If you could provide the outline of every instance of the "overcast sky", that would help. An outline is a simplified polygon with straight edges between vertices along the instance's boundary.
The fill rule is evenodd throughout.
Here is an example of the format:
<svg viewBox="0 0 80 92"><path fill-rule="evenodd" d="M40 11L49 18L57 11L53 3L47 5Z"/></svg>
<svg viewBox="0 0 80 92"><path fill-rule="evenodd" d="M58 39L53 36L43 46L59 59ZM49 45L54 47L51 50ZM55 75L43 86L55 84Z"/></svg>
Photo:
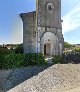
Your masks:
<svg viewBox="0 0 80 92"><path fill-rule="evenodd" d="M23 30L22 26L22 22L19 16L20 13L24 13L36 10L36 4L35 0L0 0L0 44L13 43L22 43L23 39L23 37L22 30ZM79 44L80 42L80 0L62 0L62 13L63 25L62 29L63 27L62 33L63 31L65 41L66 41L73 44Z"/></svg>

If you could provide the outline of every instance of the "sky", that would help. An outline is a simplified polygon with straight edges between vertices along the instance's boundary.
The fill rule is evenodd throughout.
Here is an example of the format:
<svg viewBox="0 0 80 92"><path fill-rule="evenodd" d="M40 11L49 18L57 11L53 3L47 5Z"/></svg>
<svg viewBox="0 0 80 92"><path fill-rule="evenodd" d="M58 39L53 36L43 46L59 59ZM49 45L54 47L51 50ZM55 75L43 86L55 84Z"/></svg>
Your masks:
<svg viewBox="0 0 80 92"><path fill-rule="evenodd" d="M0 44L7 44L14 43L12 44L21 43L23 42L23 24L21 19L19 15L21 13L25 13L30 12L36 10L36 0L0 0ZM62 0L61 5L61 16L63 21L62 26L62 30L64 38L65 41L70 43L73 44L80 44L80 0Z"/></svg>

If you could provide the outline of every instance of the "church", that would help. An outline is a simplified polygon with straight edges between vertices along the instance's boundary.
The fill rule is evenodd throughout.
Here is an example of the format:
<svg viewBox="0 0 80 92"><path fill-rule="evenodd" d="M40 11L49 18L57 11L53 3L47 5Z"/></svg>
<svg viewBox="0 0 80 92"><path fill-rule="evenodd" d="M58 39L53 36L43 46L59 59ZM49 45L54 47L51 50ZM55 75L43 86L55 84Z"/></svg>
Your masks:
<svg viewBox="0 0 80 92"><path fill-rule="evenodd" d="M50 55L50 56L58 54L59 55L61 55L63 53L63 49L64 39L62 33L62 27L61 12L61 0L36 0L36 11L25 13L21 13L20 16L23 22L23 46L25 55L27 53L37 53L41 52L44 55Z"/></svg>

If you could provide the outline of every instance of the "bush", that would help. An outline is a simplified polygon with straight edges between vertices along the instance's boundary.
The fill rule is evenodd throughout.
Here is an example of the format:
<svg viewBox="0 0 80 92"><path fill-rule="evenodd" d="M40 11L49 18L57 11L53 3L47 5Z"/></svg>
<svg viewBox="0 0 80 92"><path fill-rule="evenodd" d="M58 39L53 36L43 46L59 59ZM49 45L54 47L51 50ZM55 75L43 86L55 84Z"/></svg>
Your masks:
<svg viewBox="0 0 80 92"><path fill-rule="evenodd" d="M0 54L10 54L10 50L5 47L1 47L0 50Z"/></svg>
<svg viewBox="0 0 80 92"><path fill-rule="evenodd" d="M20 44L15 50L15 54L23 54L23 44Z"/></svg>
<svg viewBox="0 0 80 92"><path fill-rule="evenodd" d="M4 66L5 62L5 56L1 54L0 55L0 68L1 70Z"/></svg>
<svg viewBox="0 0 80 92"><path fill-rule="evenodd" d="M0 69L5 69L12 68L19 67L23 66L22 63L24 59L24 55L22 54L23 55L19 54L12 54L4 55L0 54Z"/></svg>
<svg viewBox="0 0 80 92"><path fill-rule="evenodd" d="M75 52L77 53L73 53L66 55L65 54L65 58L64 63L73 63L77 64L80 63L80 53Z"/></svg>
<svg viewBox="0 0 80 92"><path fill-rule="evenodd" d="M75 52L79 52L80 54L80 48L76 47L74 50Z"/></svg>
<svg viewBox="0 0 80 92"><path fill-rule="evenodd" d="M29 66L36 65L44 64L45 62L43 55L40 53L38 54L34 53L31 53L27 54L0 54L0 69L7 69L19 67L25 67Z"/></svg>
<svg viewBox="0 0 80 92"><path fill-rule="evenodd" d="M44 54L38 53L39 54L35 53L28 53L30 54L25 54L25 59L24 60L26 64L24 65L38 65L46 63L45 62L43 55Z"/></svg>
<svg viewBox="0 0 80 92"><path fill-rule="evenodd" d="M53 55L52 61L54 64L63 63L64 59L62 55L55 55L54 57Z"/></svg>

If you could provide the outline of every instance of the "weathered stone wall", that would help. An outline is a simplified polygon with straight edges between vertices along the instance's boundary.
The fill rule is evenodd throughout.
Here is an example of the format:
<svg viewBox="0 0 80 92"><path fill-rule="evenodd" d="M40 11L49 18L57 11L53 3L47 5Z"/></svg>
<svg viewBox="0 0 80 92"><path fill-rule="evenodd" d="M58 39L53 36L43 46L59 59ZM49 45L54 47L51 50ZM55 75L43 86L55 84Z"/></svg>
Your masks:
<svg viewBox="0 0 80 92"><path fill-rule="evenodd" d="M46 43L50 43L51 44L51 48L49 49L51 49L50 54L51 55L55 54L53 55L58 54L62 54L63 48L63 39L62 30L60 29L48 28L42 27L38 27L38 38L39 36L38 41L39 43L38 44L40 45L38 49L40 49L40 50L44 55L44 46ZM49 42L48 40L49 38Z"/></svg>
<svg viewBox="0 0 80 92"><path fill-rule="evenodd" d="M57 54L62 54L63 48L63 37L62 32L61 17L61 0L38 0L37 6L38 5L36 10L38 11L36 12L37 11L32 12L28 13L24 13L20 15L23 21L23 39L24 49L24 53L31 53L42 52L44 55L44 45L49 43L50 45L50 51L50 55ZM52 4L53 8L54 7L52 11L49 11L48 8L48 4ZM47 49L49 49L48 46L49 48L49 46L48 44ZM49 52L49 50L45 50L48 52ZM38 29L37 26L37 22L38 24ZM51 41L48 41L49 40Z"/></svg>
<svg viewBox="0 0 80 92"><path fill-rule="evenodd" d="M54 55L58 53L59 53L59 40L54 33L50 32L47 32L42 36L41 41L41 45L40 43L41 47L41 51L44 55L44 45L46 44L50 44L50 48L47 49L50 49L50 55Z"/></svg>
<svg viewBox="0 0 80 92"><path fill-rule="evenodd" d="M23 21L23 41L24 49L24 53L35 53L36 49L36 27L35 29L36 21L36 12L34 11L35 12L25 13L24 13L20 15Z"/></svg>
<svg viewBox="0 0 80 92"><path fill-rule="evenodd" d="M46 27L57 28L61 28L61 0L38 0L38 26ZM48 4L51 3L53 7L52 11L49 11L48 8Z"/></svg>

